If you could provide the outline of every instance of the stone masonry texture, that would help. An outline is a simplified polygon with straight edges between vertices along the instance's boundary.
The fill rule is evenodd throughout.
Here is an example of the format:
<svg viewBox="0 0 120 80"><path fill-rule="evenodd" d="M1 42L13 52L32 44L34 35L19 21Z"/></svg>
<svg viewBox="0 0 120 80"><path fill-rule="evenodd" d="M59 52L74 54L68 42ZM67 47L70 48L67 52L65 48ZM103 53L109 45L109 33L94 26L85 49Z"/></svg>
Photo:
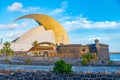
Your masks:
<svg viewBox="0 0 120 80"><path fill-rule="evenodd" d="M81 73L67 74L58 74L51 72L37 71L30 71L28 72L14 72L7 74L3 73L5 74L0 74L0 80L120 80L120 74L113 73L109 74L105 73Z"/></svg>

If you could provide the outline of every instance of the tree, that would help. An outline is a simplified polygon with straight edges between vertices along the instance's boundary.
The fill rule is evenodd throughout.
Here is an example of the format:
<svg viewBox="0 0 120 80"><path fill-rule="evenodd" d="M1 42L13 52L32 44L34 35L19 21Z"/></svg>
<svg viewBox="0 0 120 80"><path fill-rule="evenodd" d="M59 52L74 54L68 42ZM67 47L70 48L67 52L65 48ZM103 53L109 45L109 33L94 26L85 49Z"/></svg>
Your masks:
<svg viewBox="0 0 120 80"><path fill-rule="evenodd" d="M83 59L81 62L81 63L83 66L88 64L88 63L87 59Z"/></svg>
<svg viewBox="0 0 120 80"><path fill-rule="evenodd" d="M108 60L108 64L114 64L114 62L110 60L109 62Z"/></svg>
<svg viewBox="0 0 120 80"><path fill-rule="evenodd" d="M34 52L34 56L40 56L41 53L39 52Z"/></svg>
<svg viewBox="0 0 120 80"><path fill-rule="evenodd" d="M36 49L39 45L38 41L34 41L32 44L33 47L36 52Z"/></svg>
<svg viewBox="0 0 120 80"><path fill-rule="evenodd" d="M92 54L88 52L89 53L84 54L82 57L83 59L87 59L88 63L89 62L94 59L95 59L95 55Z"/></svg>
<svg viewBox="0 0 120 80"><path fill-rule="evenodd" d="M83 61L82 59L81 63L83 65L87 65L89 61L90 62L92 60L97 59L96 55L92 54L88 52L89 53L87 53L83 55L82 56Z"/></svg>
<svg viewBox="0 0 120 80"><path fill-rule="evenodd" d="M62 74L72 73L73 71L72 72L72 67L69 63L68 65L64 60L57 60L59 61L55 62L55 64L53 68L53 71L57 73L64 73Z"/></svg>
<svg viewBox="0 0 120 80"><path fill-rule="evenodd" d="M5 42L3 47L0 51L1 53L5 53L5 60L8 60L8 56L13 56L14 51L10 48L10 43L9 42Z"/></svg>
<svg viewBox="0 0 120 80"><path fill-rule="evenodd" d="M28 59L27 58L24 62L28 65L30 65L32 62L32 60Z"/></svg>

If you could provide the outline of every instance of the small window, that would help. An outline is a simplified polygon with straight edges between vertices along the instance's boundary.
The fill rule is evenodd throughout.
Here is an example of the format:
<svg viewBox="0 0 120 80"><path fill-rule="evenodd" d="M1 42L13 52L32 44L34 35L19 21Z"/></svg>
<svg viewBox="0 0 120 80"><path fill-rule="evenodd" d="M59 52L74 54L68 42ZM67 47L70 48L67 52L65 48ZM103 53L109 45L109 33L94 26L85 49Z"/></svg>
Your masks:
<svg viewBox="0 0 120 80"><path fill-rule="evenodd" d="M82 49L83 53L85 50L86 49Z"/></svg>

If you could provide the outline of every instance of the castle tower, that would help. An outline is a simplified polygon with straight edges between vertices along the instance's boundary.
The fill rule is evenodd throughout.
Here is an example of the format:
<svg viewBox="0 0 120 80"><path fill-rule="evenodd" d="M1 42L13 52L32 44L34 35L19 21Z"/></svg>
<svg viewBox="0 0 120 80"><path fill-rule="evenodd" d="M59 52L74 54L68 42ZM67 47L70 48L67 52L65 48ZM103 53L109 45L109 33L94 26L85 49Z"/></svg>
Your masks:
<svg viewBox="0 0 120 80"><path fill-rule="evenodd" d="M96 48L99 48L99 40L97 39L95 39L95 44Z"/></svg>
<svg viewBox="0 0 120 80"><path fill-rule="evenodd" d="M96 51L99 61L100 60L103 62L105 62L109 60L110 60L109 53L109 46L105 44L100 44L98 39L95 39L95 43Z"/></svg>

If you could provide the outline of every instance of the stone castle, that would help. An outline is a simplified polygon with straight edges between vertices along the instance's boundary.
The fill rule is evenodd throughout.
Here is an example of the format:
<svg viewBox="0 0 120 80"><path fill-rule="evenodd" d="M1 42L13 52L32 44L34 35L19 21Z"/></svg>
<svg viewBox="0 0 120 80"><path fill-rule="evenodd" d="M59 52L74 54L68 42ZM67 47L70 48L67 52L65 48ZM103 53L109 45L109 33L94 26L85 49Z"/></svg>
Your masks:
<svg viewBox="0 0 120 80"><path fill-rule="evenodd" d="M80 57L84 54L88 53L89 51L91 54L95 54L97 56L98 60L103 61L103 62L106 61L110 60L109 53L109 47L108 45L99 43L99 41L100 40L96 39L94 44L80 45L82 44L64 44L60 43L62 44L55 46L57 45L54 45L50 46L52 45L46 46L40 46L36 49L44 58L44 56L49 57L76 57L76 58ZM35 52L34 49L35 48L31 48L28 52Z"/></svg>
<svg viewBox="0 0 120 80"><path fill-rule="evenodd" d="M98 60L104 61L109 60L110 60L109 53L109 46L108 45L99 43L99 41L100 40L96 39L94 44L80 45L82 44L72 44L64 45L62 44L59 46L57 48L58 53L63 53L64 54L69 53L70 54L74 54L75 57L80 57L81 55L86 53L89 52L93 54L96 54L98 58Z"/></svg>

